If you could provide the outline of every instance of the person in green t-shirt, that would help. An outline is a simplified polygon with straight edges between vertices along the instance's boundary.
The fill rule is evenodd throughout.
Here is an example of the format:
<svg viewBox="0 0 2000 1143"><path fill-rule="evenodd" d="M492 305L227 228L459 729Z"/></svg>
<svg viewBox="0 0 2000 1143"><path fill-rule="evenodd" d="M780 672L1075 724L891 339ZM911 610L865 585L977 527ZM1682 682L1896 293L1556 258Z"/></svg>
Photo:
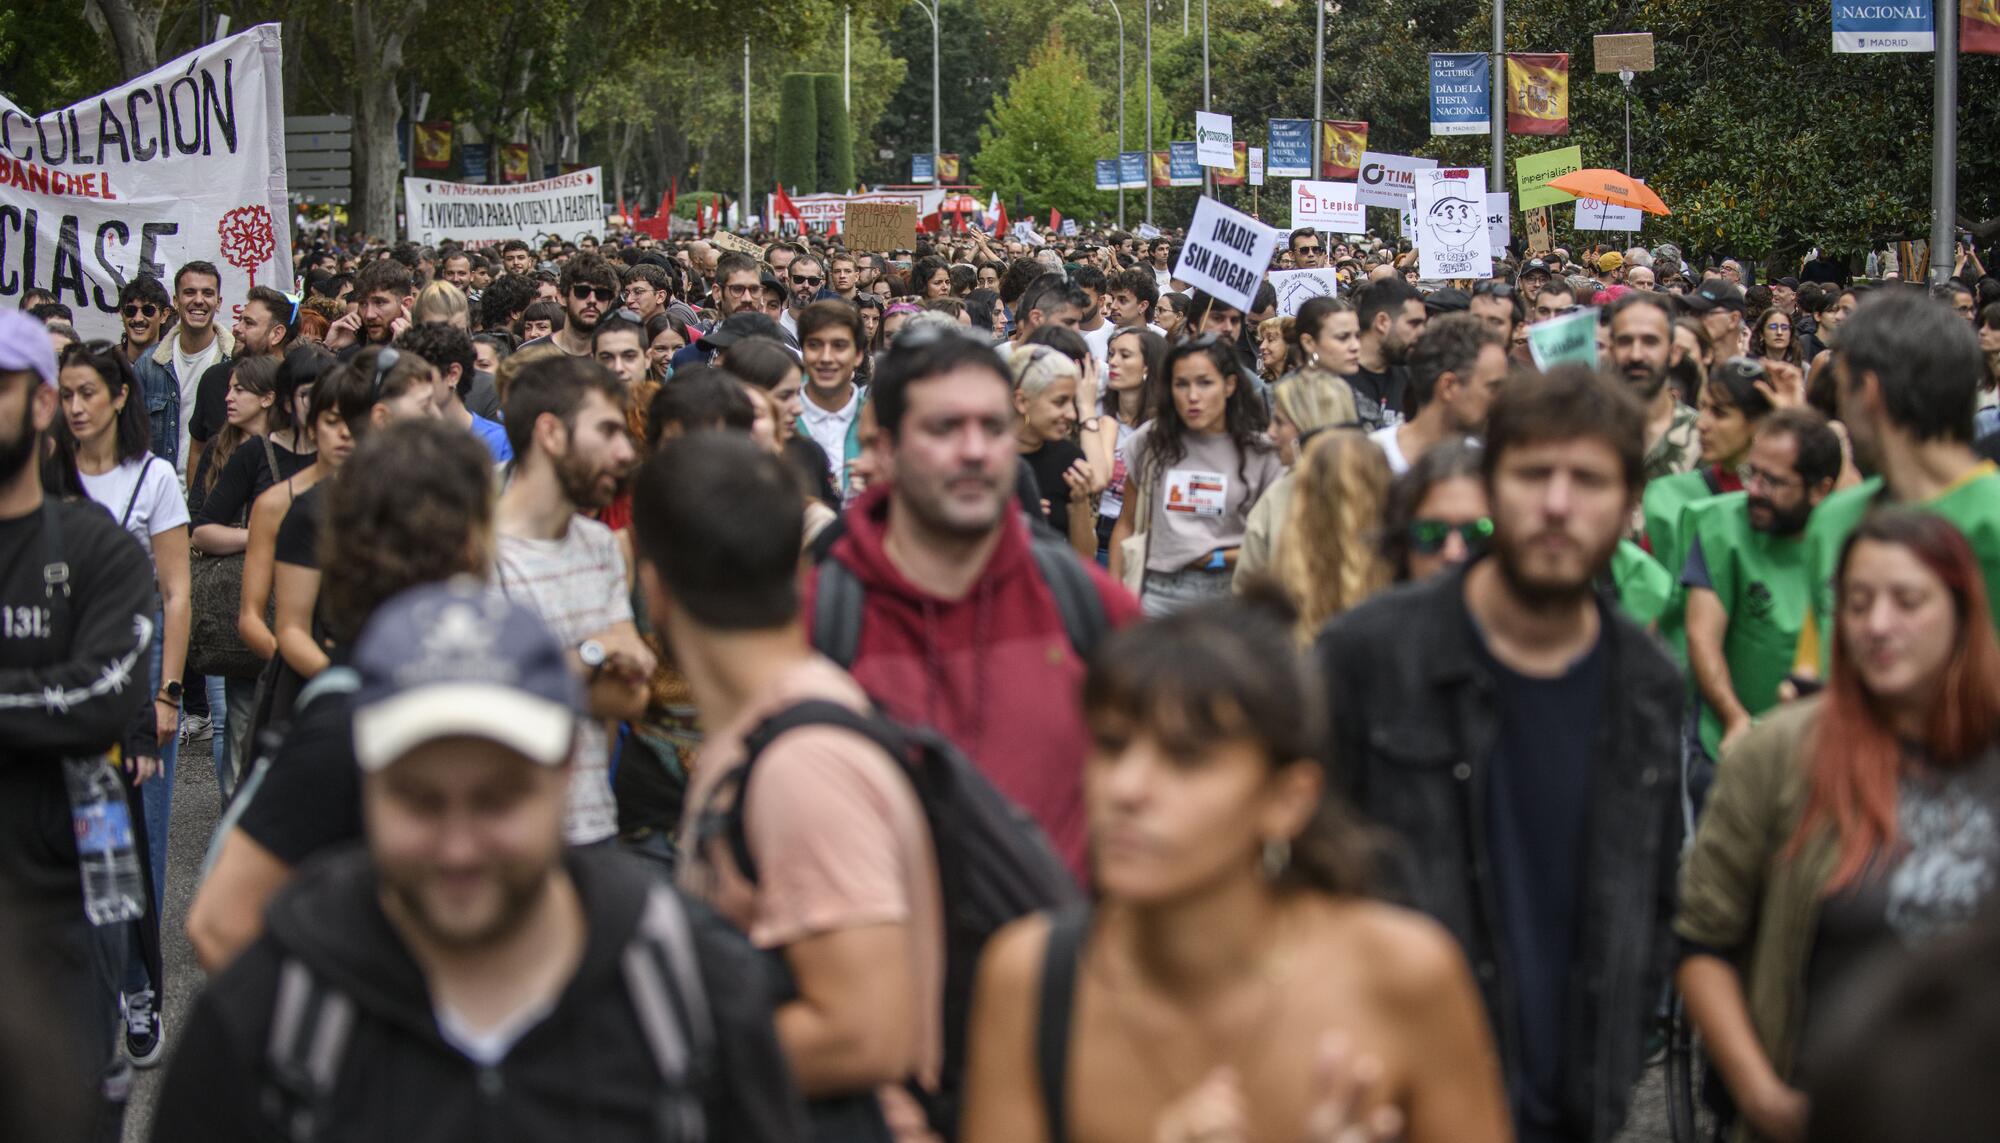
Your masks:
<svg viewBox="0 0 2000 1143"><path fill-rule="evenodd" d="M1699 501L1688 509L1689 553L1679 580L1686 589L1686 637L1691 672L1700 700L1699 740L1710 758L1717 758L1751 727L1752 720L1776 704L1806 612L1808 595L1802 535L1813 509L1831 493L1842 464L1841 442L1821 413L1807 409L1786 409L1772 414L1760 425L1744 464L1745 491Z"/></svg>
<svg viewBox="0 0 2000 1143"><path fill-rule="evenodd" d="M1967 538L1983 570L1989 594L2000 592L2000 470L1972 451L1972 415L1985 364L1973 329L1949 308L1914 289L1873 290L1841 326L1831 365L1840 416L1849 431L1858 465L1876 476L1828 497L1813 514L1804 537L1811 612L1796 649L1794 671L1805 676L1825 678L1835 607L1832 579L1844 541L1868 510L1879 504L1898 503L1930 510L1950 520Z"/></svg>

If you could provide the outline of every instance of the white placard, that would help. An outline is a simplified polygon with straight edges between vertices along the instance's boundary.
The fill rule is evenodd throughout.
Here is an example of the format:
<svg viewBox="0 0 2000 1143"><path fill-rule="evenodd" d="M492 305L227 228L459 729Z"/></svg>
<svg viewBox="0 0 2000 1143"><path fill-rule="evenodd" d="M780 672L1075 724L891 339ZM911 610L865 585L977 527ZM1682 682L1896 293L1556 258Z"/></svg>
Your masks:
<svg viewBox="0 0 2000 1143"><path fill-rule="evenodd" d="M1606 231L1637 232L1641 229L1642 211L1637 208L1614 205L1591 199L1579 198L1575 200L1573 229L1579 231Z"/></svg>
<svg viewBox="0 0 2000 1143"><path fill-rule="evenodd" d="M1249 185L1262 187L1266 182L1266 164L1264 147L1248 147L1248 173Z"/></svg>
<svg viewBox="0 0 2000 1143"><path fill-rule="evenodd" d="M603 230L601 168L593 167L541 181L509 185L463 184L423 178L405 178L407 213L406 238L429 246L448 236L468 246L485 246L521 237L538 246L543 236L554 236L571 242Z"/></svg>
<svg viewBox="0 0 2000 1143"><path fill-rule="evenodd" d="M1415 171L1437 168L1436 159L1366 151L1363 156L1357 183L1359 201L1362 205L1396 209L1404 208L1407 196L1415 191Z"/></svg>
<svg viewBox="0 0 2000 1143"><path fill-rule="evenodd" d="M1171 277L1206 291L1242 311L1249 313L1281 233L1248 215L1205 196L1200 199Z"/></svg>
<svg viewBox="0 0 2000 1143"><path fill-rule="evenodd" d="M1233 169L1235 164L1232 117L1225 114L1197 111L1195 115L1196 129L1197 159L1200 166Z"/></svg>
<svg viewBox="0 0 2000 1143"><path fill-rule="evenodd" d="M1162 232L1157 227L1147 223L1142 223L1137 227L1136 234L1140 239L1156 239L1160 237Z"/></svg>
<svg viewBox="0 0 2000 1143"><path fill-rule="evenodd" d="M1329 297L1338 296L1339 288L1337 271L1330 267L1321 268L1271 272L1269 277L1278 298L1278 312L1280 316L1296 316L1303 304L1315 297L1325 296Z"/></svg>
<svg viewBox="0 0 2000 1143"><path fill-rule="evenodd" d="M280 26L272 22L250 28L168 62L138 79L37 119L0 96L0 303L12 309L28 288L48 289L71 310L84 337L119 337L118 294L125 283L146 273L171 291L174 272L187 261L209 261L221 271L219 325L228 325L253 285L292 290L291 220L286 188Z"/></svg>
<svg viewBox="0 0 2000 1143"><path fill-rule="evenodd" d="M1489 243L1493 258L1498 259L1506 257L1511 241L1511 196L1505 192L1489 192L1486 196L1486 203Z"/></svg>
<svg viewBox="0 0 2000 1143"><path fill-rule="evenodd" d="M1296 179L1292 184L1292 224L1294 228L1309 227L1319 230L1346 233L1365 230L1365 210L1358 200L1356 183Z"/></svg>
<svg viewBox="0 0 2000 1143"><path fill-rule="evenodd" d="M1420 237L1414 224L1416 212L1416 196L1412 193L1401 196L1398 212L1400 237L1412 243L1413 248L1420 243Z"/></svg>
<svg viewBox="0 0 2000 1143"><path fill-rule="evenodd" d="M1420 278L1432 280L1463 278L1485 279L1492 276L1492 255L1488 237L1485 168L1442 168L1417 172L1417 225L1419 229Z"/></svg>

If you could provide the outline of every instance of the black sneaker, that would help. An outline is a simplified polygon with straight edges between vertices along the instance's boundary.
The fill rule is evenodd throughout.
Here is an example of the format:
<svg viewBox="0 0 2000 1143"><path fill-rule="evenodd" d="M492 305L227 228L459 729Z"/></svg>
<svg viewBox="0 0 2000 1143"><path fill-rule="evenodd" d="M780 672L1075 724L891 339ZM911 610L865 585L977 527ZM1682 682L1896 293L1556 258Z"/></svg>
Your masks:
<svg viewBox="0 0 2000 1143"><path fill-rule="evenodd" d="M126 1026L125 1037L125 1053L134 1066L143 1069L155 1066L160 1060L164 1042L164 1033L162 1019L155 1005L155 992L151 988L122 995Z"/></svg>

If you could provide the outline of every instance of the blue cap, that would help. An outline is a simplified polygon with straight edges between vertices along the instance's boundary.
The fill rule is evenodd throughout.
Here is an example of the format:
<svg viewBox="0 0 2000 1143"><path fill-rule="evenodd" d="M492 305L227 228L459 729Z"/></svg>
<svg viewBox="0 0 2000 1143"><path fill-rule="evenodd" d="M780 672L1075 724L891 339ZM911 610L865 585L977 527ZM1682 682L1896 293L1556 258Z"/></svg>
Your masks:
<svg viewBox="0 0 2000 1143"><path fill-rule="evenodd" d="M44 384L53 386L56 382L58 367L52 341L45 325L27 313L14 309L0 310L0 371L27 371L36 374Z"/></svg>
<svg viewBox="0 0 2000 1143"><path fill-rule="evenodd" d="M584 714L582 687L562 647L534 611L518 605L467 576L410 589L377 608L356 644L352 665L360 677L353 720L354 754L363 771L379 771L423 743L446 737L473 737L495 742L544 765L557 766L569 759L579 718Z"/></svg>

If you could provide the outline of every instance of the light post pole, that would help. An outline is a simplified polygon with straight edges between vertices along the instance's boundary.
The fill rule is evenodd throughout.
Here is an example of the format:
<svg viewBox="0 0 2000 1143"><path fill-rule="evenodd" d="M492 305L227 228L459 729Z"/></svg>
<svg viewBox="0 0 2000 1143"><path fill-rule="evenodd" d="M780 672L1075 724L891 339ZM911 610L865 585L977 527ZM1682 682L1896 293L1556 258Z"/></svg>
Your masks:
<svg viewBox="0 0 2000 1143"><path fill-rule="evenodd" d="M1147 225L1154 223L1153 206L1152 156L1153 148L1153 109L1152 92L1151 13L1154 0L1143 0L1144 10L1144 54L1146 182L1145 193L1145 214Z"/></svg>
<svg viewBox="0 0 2000 1143"><path fill-rule="evenodd" d="M1932 218L1928 280L1933 285L1943 284L1954 271L1957 182L1956 160L1957 142L1957 105L1959 0L1942 0L1935 6L1933 163L1932 180Z"/></svg>
<svg viewBox="0 0 2000 1143"><path fill-rule="evenodd" d="M942 173L939 168L941 149L941 110L939 6L942 0L932 0L931 4L923 0L913 0L932 22L933 30L933 170L935 184L942 187L943 183Z"/></svg>
<svg viewBox="0 0 2000 1143"><path fill-rule="evenodd" d="M1126 227L1125 207L1125 190L1122 174L1122 157L1126 148L1125 108L1126 102L1125 79L1125 32L1118 0L1106 0L1117 22L1119 41L1119 62L1118 107L1120 166L1121 172L1118 195L1118 225L1121 231Z"/></svg>
<svg viewBox="0 0 2000 1143"><path fill-rule="evenodd" d="M1504 42L1504 0L1493 0L1492 19L1492 56L1489 72L1489 114L1490 150L1489 187L1495 184L1506 186L1504 165L1505 155L1505 112L1506 66Z"/></svg>
<svg viewBox="0 0 2000 1143"><path fill-rule="evenodd" d="M751 151L751 120L750 101L751 83L750 60L750 41L747 33L744 38L743 79L743 187L742 206L739 216L739 223L747 223L752 202Z"/></svg>
<svg viewBox="0 0 2000 1143"><path fill-rule="evenodd" d="M1209 0L1202 0L1202 54L1203 88L1202 111L1212 113L1212 95L1210 74L1209 31ZM1204 194L1210 197L1214 196L1213 168L1202 166Z"/></svg>

